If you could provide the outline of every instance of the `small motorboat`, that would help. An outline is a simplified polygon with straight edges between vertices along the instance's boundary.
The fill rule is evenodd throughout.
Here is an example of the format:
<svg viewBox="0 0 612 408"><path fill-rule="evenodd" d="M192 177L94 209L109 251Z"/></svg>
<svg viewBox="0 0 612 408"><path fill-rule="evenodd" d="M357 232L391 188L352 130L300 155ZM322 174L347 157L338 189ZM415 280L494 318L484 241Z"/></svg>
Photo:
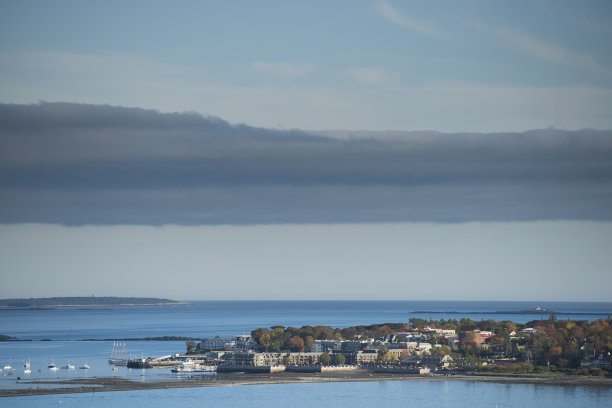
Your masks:
<svg viewBox="0 0 612 408"><path fill-rule="evenodd" d="M90 369L90 367L86 362L83 366L79 367L81 369Z"/></svg>

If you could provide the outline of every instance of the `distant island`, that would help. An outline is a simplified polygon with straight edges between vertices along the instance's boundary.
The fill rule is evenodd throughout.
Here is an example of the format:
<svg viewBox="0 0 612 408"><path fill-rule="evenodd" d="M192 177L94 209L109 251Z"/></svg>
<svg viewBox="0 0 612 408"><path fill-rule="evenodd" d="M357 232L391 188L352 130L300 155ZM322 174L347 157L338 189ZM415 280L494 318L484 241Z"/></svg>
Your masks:
<svg viewBox="0 0 612 408"><path fill-rule="evenodd" d="M64 307L85 306L89 307L102 306L140 306L163 305L178 305L187 303L168 299L136 297L99 297L92 296L88 297L60 297L40 298L18 299L0 299L0 308L9 309L21 309L25 308L32 309L41 308Z"/></svg>

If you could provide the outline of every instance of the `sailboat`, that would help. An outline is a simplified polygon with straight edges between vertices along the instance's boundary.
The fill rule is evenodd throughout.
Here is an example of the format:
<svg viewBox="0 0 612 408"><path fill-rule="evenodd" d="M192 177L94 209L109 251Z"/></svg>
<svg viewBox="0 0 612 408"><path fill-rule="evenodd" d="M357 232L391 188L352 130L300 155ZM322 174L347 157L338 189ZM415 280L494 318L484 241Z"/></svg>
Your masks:
<svg viewBox="0 0 612 408"><path fill-rule="evenodd" d="M52 358L52 362L48 365L49 366L47 367L53 371L57 370L57 368Z"/></svg>
<svg viewBox="0 0 612 408"><path fill-rule="evenodd" d="M24 363L24 374L30 374L31 372L30 366L31 366L30 362L30 358L27 363Z"/></svg>
<svg viewBox="0 0 612 408"><path fill-rule="evenodd" d="M128 359L126 358L125 343L121 343L113 342L113 348L109 362L111 364L124 366L127 365Z"/></svg>

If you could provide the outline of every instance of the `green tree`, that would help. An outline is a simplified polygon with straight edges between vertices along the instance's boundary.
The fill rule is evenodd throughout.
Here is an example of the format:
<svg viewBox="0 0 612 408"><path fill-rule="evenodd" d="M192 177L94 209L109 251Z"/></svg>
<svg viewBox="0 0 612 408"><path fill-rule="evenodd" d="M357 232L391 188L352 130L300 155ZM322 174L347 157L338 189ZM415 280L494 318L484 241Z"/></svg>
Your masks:
<svg viewBox="0 0 612 408"><path fill-rule="evenodd" d="M376 361L378 363L382 363L385 359L387 352L388 351L386 346L383 345L378 351Z"/></svg>
<svg viewBox="0 0 612 408"><path fill-rule="evenodd" d="M270 333L263 333L259 339L259 342L261 346L265 348L266 352L271 347L272 343Z"/></svg>
<svg viewBox="0 0 612 408"><path fill-rule="evenodd" d="M334 364L339 365L345 364L346 363L346 359L344 355L340 354L334 354L333 359Z"/></svg>
<svg viewBox="0 0 612 408"><path fill-rule="evenodd" d="M192 354L195 350L196 344L194 340L190 339L191 340L186 341L186 345L187 351L186 349L186 354Z"/></svg>
<svg viewBox="0 0 612 408"><path fill-rule="evenodd" d="M319 363L322 365L329 365L331 361L331 357L328 353L324 353L319 356Z"/></svg>

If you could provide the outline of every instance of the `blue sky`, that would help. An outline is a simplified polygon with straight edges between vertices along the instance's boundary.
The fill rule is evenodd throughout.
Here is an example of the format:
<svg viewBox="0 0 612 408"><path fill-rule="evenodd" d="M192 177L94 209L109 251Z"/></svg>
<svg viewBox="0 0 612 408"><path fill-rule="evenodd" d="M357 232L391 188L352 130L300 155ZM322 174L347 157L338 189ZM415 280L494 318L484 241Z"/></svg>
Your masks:
<svg viewBox="0 0 612 408"><path fill-rule="evenodd" d="M422 2L385 0L288 2L252 1L57 1L0 2L0 297L107 295L172 297L182 299L425 299L584 300L609 301L612 223L612 3L606 1Z"/></svg>
<svg viewBox="0 0 612 408"><path fill-rule="evenodd" d="M424 2L374 0L366 1L259 2L241 1L217 2L186 1L174 2L137 1L123 2L38 1L2 2L0 17L0 84L3 102L30 103L44 100L144 107L169 112L186 110L217 116L234 123L276 128L377 130L498 131L520 131L551 126L568 129L592 128L607 129L612 126L612 56L610 52L612 7L607 1Z"/></svg>

